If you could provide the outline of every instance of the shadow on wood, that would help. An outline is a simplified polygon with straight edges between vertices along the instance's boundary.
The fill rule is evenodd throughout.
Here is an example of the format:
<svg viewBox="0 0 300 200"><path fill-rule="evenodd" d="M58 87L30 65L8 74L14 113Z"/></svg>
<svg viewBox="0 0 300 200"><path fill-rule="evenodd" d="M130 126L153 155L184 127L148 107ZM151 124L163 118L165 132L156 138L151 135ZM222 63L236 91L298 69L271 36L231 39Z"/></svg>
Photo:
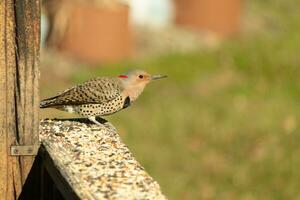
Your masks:
<svg viewBox="0 0 300 200"><path fill-rule="evenodd" d="M64 118L62 119L56 118L52 119L46 119L44 120L60 121L65 121L78 122L88 124L95 124L89 120L90 119L84 118ZM96 119L99 123L104 124L108 122L108 121L100 117L96 117Z"/></svg>
<svg viewBox="0 0 300 200"><path fill-rule="evenodd" d="M22 191L19 197L19 200L41 199L42 200L59 200L70 199L75 200L80 199L73 190L72 188L58 170L50 156L43 146L41 146L34 162L32 168L24 185L23 186Z"/></svg>

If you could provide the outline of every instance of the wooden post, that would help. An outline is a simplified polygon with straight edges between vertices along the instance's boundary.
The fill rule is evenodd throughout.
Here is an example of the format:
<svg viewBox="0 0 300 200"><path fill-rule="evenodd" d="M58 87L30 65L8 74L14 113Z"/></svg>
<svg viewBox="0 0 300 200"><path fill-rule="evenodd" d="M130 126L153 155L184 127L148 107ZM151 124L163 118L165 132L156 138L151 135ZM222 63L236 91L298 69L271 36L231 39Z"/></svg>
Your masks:
<svg viewBox="0 0 300 200"><path fill-rule="evenodd" d="M1 199L16 199L21 192L22 186L33 163L34 156L11 156L10 151L11 145L38 145L38 128L39 124L38 113L39 102L38 91L38 83L39 73L38 69L39 61L40 37L40 0L0 0L0 158L1 162L0 167L0 189Z"/></svg>

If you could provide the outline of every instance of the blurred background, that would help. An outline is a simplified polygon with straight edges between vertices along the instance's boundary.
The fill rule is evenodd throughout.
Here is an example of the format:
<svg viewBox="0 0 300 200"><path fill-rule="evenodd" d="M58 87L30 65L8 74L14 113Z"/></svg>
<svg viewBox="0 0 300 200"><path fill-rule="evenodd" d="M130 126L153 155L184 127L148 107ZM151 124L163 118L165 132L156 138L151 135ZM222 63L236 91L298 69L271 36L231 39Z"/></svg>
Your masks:
<svg viewBox="0 0 300 200"><path fill-rule="evenodd" d="M279 199L300 199L300 150L299 146L300 92L300 0L127 0L43 0L41 76L40 84L41 98L50 97L67 88L96 76L114 76L136 68L143 69L151 73L167 74L169 78L150 84L143 94L133 106L110 117L105 118L116 126L123 140L147 171L160 183L163 193L170 199L226 199L230 200ZM68 118L77 116L51 109L41 110L41 118Z"/></svg>

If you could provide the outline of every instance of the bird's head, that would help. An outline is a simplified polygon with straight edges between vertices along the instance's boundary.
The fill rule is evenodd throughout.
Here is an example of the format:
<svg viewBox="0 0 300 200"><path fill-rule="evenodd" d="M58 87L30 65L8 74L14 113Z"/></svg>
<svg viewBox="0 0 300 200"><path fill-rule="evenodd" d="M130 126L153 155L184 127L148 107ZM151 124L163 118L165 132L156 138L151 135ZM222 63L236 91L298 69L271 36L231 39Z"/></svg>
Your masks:
<svg viewBox="0 0 300 200"><path fill-rule="evenodd" d="M146 85L152 81L168 77L165 75L151 75L148 73L142 70L132 70L134 71L130 71L124 75L121 75L117 77L122 81L125 92L127 90L131 99L131 100L135 100L143 90Z"/></svg>

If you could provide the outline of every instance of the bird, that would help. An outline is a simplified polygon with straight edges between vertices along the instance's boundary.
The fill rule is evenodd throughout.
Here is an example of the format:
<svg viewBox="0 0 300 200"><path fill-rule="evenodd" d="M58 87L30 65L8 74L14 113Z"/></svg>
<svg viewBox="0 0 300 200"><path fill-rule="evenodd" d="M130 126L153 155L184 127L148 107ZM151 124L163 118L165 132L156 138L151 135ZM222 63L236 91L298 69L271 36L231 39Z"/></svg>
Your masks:
<svg viewBox="0 0 300 200"><path fill-rule="evenodd" d="M146 85L154 80L162 79L168 77L165 75L152 75L142 70L132 70L128 72L115 77L100 77L94 78L66 90L53 97L45 99L40 102L40 108L53 108L69 112L70 113L76 113L84 117L86 117L92 122L98 125L103 125L96 120L97 116L101 117L113 114L129 107L142 93Z"/></svg>

